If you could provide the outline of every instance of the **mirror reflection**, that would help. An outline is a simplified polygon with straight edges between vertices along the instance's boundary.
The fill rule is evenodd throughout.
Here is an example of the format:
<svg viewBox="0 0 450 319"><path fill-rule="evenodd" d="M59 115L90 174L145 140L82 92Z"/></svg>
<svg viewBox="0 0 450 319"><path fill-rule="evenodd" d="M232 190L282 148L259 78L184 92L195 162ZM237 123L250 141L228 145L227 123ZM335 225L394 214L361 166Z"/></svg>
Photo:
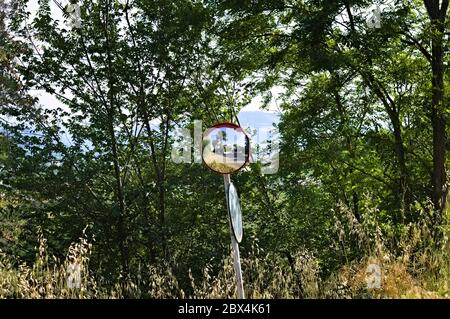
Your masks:
<svg viewBox="0 0 450 319"><path fill-rule="evenodd" d="M249 152L249 140L245 133L239 126L229 123L217 125L205 131L203 138L203 150L202 154L204 163L212 170L222 174L230 174L237 171L243 167L248 160Z"/></svg>

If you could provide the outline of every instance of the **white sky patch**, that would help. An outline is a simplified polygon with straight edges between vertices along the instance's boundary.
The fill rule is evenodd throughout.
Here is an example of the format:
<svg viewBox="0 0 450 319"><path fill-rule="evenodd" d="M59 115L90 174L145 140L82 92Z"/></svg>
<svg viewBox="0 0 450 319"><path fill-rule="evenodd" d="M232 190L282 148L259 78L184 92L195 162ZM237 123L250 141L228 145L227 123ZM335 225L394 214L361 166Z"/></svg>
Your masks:
<svg viewBox="0 0 450 319"><path fill-rule="evenodd" d="M65 20L63 16L63 13L53 0L50 0L49 3L52 17L59 22L59 26L61 26L62 27ZM29 22L31 22L35 17L37 13L39 6L38 0L30 0L28 3L27 10L31 13L29 18ZM64 7L69 4L69 0L55 0L59 3Z"/></svg>
<svg viewBox="0 0 450 319"><path fill-rule="evenodd" d="M268 109L262 109L263 101L263 96L259 95L253 98L251 102L248 105L241 109L241 112L252 111L265 111L275 113L281 113L281 108L280 110L279 106L281 103L281 96L285 91L285 89L281 86L275 86L269 91L272 96L271 100L268 105Z"/></svg>

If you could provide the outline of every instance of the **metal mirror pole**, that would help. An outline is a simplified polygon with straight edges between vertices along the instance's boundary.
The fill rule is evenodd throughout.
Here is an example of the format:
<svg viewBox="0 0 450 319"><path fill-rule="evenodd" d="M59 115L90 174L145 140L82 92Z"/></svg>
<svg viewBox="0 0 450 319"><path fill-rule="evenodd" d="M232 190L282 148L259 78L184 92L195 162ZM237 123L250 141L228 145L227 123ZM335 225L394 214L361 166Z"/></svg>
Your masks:
<svg viewBox="0 0 450 319"><path fill-rule="evenodd" d="M231 238L232 249L233 255L233 259L234 267L236 275L237 290L237 294L239 299L243 299L245 298L243 286L243 282L241 268L240 256L239 249L239 245L236 239L233 231L231 222L230 218L229 209L228 204L229 206L228 195L228 190L230 183L230 174L224 174L224 181L225 191L227 206L227 213L229 222Z"/></svg>

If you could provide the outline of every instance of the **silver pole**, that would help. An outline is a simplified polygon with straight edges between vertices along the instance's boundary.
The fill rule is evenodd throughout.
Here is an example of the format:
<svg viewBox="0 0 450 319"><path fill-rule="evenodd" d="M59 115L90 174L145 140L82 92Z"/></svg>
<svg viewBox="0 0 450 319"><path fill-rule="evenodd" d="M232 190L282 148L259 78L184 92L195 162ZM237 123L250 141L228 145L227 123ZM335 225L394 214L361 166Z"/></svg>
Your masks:
<svg viewBox="0 0 450 319"><path fill-rule="evenodd" d="M230 183L230 174L224 174L224 181L225 191L227 206L227 213L229 222L231 238L231 242L233 257L234 268L236 273L237 293L239 299L245 299L244 291L243 286L243 282L241 268L240 256L239 249L239 245L235 238L233 231L231 222L230 217L228 211L229 211L228 202L228 187Z"/></svg>

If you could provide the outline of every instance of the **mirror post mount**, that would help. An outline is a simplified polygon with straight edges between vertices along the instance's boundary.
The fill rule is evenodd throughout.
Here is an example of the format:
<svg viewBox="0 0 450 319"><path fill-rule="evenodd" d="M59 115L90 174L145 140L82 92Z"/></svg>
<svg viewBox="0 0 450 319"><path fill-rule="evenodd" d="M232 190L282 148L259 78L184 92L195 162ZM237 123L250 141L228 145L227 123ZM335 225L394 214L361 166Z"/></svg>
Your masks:
<svg viewBox="0 0 450 319"><path fill-rule="evenodd" d="M234 268L236 276L237 291L237 295L239 299L245 299L245 296L244 292L242 275L240 257L239 248L239 244L236 239L234 233L231 220L230 214L228 214L229 225L230 229L231 241ZM227 209L229 210L229 206L228 191L231 181L230 174L224 174L224 179L225 193L227 205Z"/></svg>

